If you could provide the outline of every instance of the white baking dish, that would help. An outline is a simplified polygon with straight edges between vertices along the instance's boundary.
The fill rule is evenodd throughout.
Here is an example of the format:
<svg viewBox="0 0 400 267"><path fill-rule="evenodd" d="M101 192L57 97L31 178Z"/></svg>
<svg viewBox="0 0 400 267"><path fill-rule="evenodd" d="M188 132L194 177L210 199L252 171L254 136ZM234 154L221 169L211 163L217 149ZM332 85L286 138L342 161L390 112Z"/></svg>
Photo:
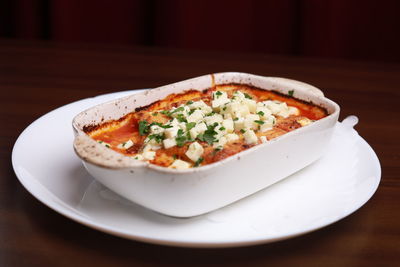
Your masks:
<svg viewBox="0 0 400 267"><path fill-rule="evenodd" d="M257 76L251 74L230 72L207 75L160 87L98 105L80 113L73 119L73 126L75 134L74 147L77 154L90 174L102 184L124 197L145 207L163 214L179 217L187 217L199 215L220 208L265 188L277 182L317 160L323 155L326 149L339 115L339 105L324 97L320 90L310 85L289 79ZM135 110L135 108L148 105L173 93L180 93L188 89L203 90L219 84L228 84L231 83L252 85L261 89L274 90L285 94L294 89L294 97L311 102L327 109L329 116L272 140L267 143L256 146L218 162L196 168L180 170L167 168L136 160L107 148L97 142L85 134L83 130L85 126L96 125L105 121L119 118Z"/></svg>

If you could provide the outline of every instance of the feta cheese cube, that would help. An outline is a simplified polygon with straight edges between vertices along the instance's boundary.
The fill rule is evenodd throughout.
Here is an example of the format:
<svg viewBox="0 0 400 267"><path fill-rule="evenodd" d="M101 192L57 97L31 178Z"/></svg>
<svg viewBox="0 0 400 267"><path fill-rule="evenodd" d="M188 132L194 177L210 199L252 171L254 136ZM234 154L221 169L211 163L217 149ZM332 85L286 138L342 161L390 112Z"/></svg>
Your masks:
<svg viewBox="0 0 400 267"><path fill-rule="evenodd" d="M260 119L259 116L259 115L254 114L250 114L246 116L244 122L244 128L247 128L255 130L258 129L259 123L258 125L255 121Z"/></svg>
<svg viewBox="0 0 400 267"><path fill-rule="evenodd" d="M164 131L166 138L175 138L177 135L177 133L180 128L177 126L173 126L173 127L165 129L165 133Z"/></svg>
<svg viewBox="0 0 400 267"><path fill-rule="evenodd" d="M238 131L244 128L244 118L239 118L236 120L234 120L234 127L235 131Z"/></svg>
<svg viewBox="0 0 400 267"><path fill-rule="evenodd" d="M260 132L265 132L272 129L274 124L275 124L276 120L274 116L272 115L271 115L268 117L264 120L263 119L264 124L260 125Z"/></svg>
<svg viewBox="0 0 400 267"><path fill-rule="evenodd" d="M205 130L206 132L207 128L207 125L203 122L199 123L193 128L199 133L197 134L203 134Z"/></svg>
<svg viewBox="0 0 400 267"><path fill-rule="evenodd" d="M145 151L147 152L143 152L142 155L145 160L154 160L156 153L155 151Z"/></svg>
<svg viewBox="0 0 400 267"><path fill-rule="evenodd" d="M186 156L194 162L196 162L200 157L203 153L204 152L204 148L197 142L193 142L189 147L185 154L186 154Z"/></svg>
<svg viewBox="0 0 400 267"><path fill-rule="evenodd" d="M226 127L226 131L229 133L232 133L234 130L234 124L232 119L224 119L222 123L222 125L225 129Z"/></svg>
<svg viewBox="0 0 400 267"><path fill-rule="evenodd" d="M144 160L144 158L141 154L137 154L133 156L133 159L138 160Z"/></svg>
<svg viewBox="0 0 400 267"><path fill-rule="evenodd" d="M221 123L223 120L223 119L222 115L218 114L212 114L214 115L204 117L204 121L205 121L207 125L212 125L217 122L217 123Z"/></svg>
<svg viewBox="0 0 400 267"><path fill-rule="evenodd" d="M191 115L187 116L187 118L186 118L188 122L197 122L203 119L203 115L204 115L202 111L198 109L194 111Z"/></svg>
<svg viewBox="0 0 400 267"><path fill-rule="evenodd" d="M263 120L265 119L272 114L270 110L265 106L257 106L256 110L256 114L257 114L261 117L259 118Z"/></svg>
<svg viewBox="0 0 400 267"><path fill-rule="evenodd" d="M186 169L190 168L191 165L187 162L182 160L176 159L169 167L169 168L182 169Z"/></svg>
<svg viewBox="0 0 400 267"><path fill-rule="evenodd" d="M221 106L230 102L230 101L227 96L226 92L217 91L213 93L213 99L211 103L212 104L212 108L218 110Z"/></svg>
<svg viewBox="0 0 400 267"><path fill-rule="evenodd" d="M255 113L256 111L257 106L257 102L254 100L245 98L245 99L242 100L242 103L247 106L249 110L251 113Z"/></svg>
<svg viewBox="0 0 400 267"><path fill-rule="evenodd" d="M257 143L258 138L257 137L257 136L253 130L249 129L247 129L243 135L245 139L245 142L248 144L253 144Z"/></svg>
<svg viewBox="0 0 400 267"><path fill-rule="evenodd" d="M228 133L230 134L226 134L225 137L228 143L229 142L234 141L239 139L239 135L238 135L234 133Z"/></svg>
<svg viewBox="0 0 400 267"><path fill-rule="evenodd" d="M125 142L118 145L117 148L122 149L126 149L130 148L134 144L132 140L129 139L129 140Z"/></svg>
<svg viewBox="0 0 400 267"><path fill-rule="evenodd" d="M169 139L164 139L163 142L163 144L166 149L176 146L176 142L175 138L167 138Z"/></svg>
<svg viewBox="0 0 400 267"><path fill-rule="evenodd" d="M189 132L191 139L193 139L198 138L196 137L200 134L199 133L196 129L197 128L193 128L189 130Z"/></svg>
<svg viewBox="0 0 400 267"><path fill-rule="evenodd" d="M227 138L223 136L221 136L218 140L218 142L215 142L213 145L214 148L220 147L223 148L223 147L227 142Z"/></svg>

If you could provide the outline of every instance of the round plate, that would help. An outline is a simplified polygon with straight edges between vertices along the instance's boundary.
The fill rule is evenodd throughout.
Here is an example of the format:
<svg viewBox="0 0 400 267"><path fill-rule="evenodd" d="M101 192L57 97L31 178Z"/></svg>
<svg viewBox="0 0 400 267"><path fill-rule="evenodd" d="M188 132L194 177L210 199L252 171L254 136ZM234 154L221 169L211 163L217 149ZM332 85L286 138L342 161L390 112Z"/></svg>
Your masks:
<svg viewBox="0 0 400 267"><path fill-rule="evenodd" d="M344 123L338 123L326 155L318 161L280 182L246 198L216 211L200 216L184 219L174 218L155 213L131 202L119 196L98 183L87 173L78 157L74 153L72 143L74 138L71 123L74 116L83 110L100 103L137 92L137 90L110 94L78 101L59 108L41 117L24 130L15 144L12 155L13 166L18 179L31 194L47 206L71 219L88 226L105 232L130 239L159 244L190 247L232 247L266 243L289 238L324 227L347 216L359 208L371 198L378 186L381 174L378 158L367 142L362 139L352 127L351 119ZM32 150L35 153L24 153Z"/></svg>

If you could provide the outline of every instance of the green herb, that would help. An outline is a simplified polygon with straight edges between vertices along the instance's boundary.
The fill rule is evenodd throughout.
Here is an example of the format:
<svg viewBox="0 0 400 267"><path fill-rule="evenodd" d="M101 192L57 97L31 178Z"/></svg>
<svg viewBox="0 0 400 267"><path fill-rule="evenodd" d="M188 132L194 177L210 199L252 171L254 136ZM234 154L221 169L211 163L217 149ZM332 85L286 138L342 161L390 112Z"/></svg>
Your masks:
<svg viewBox="0 0 400 267"><path fill-rule="evenodd" d="M160 127L166 129L167 128L171 128L174 126L168 125L162 125L162 124L158 122L154 122L150 124L149 127L154 126L152 125L156 125Z"/></svg>
<svg viewBox="0 0 400 267"><path fill-rule="evenodd" d="M180 107L178 108L177 108L174 110L169 113L172 114L179 112L184 111L184 107Z"/></svg>
<svg viewBox="0 0 400 267"><path fill-rule="evenodd" d="M240 130L241 133L245 133L247 131L243 129Z"/></svg>
<svg viewBox="0 0 400 267"><path fill-rule="evenodd" d="M265 122L261 120L254 120L254 122L258 124L263 125Z"/></svg>
<svg viewBox="0 0 400 267"><path fill-rule="evenodd" d="M187 122L187 120L183 114L177 114L177 115L176 119L180 122Z"/></svg>
<svg viewBox="0 0 400 267"><path fill-rule="evenodd" d="M189 101L185 104L190 105L194 103L195 102L191 101Z"/></svg>
<svg viewBox="0 0 400 267"><path fill-rule="evenodd" d="M244 94L245 98L249 99L253 99L252 98L249 94L245 93Z"/></svg>
<svg viewBox="0 0 400 267"><path fill-rule="evenodd" d="M211 116L215 114L215 112L211 112L205 115L207 118L207 116Z"/></svg>
<svg viewBox="0 0 400 267"><path fill-rule="evenodd" d="M233 121L238 121L240 119L238 118L234 118Z"/></svg>
<svg viewBox="0 0 400 267"><path fill-rule="evenodd" d="M174 161L175 160L177 159L177 155L175 153L173 156Z"/></svg>
<svg viewBox="0 0 400 267"><path fill-rule="evenodd" d="M157 143L161 143L163 139L164 141L165 137L164 133L161 134L153 134L148 136L149 140L150 140L154 139Z"/></svg>
<svg viewBox="0 0 400 267"><path fill-rule="evenodd" d="M257 115L264 116L265 113L262 111L260 111L256 113L259 114Z"/></svg>
<svg viewBox="0 0 400 267"><path fill-rule="evenodd" d="M222 110L225 111L227 108L225 105Z"/></svg>
<svg viewBox="0 0 400 267"><path fill-rule="evenodd" d="M97 142L101 144L104 142L100 140L100 141Z"/></svg>
<svg viewBox="0 0 400 267"><path fill-rule="evenodd" d="M193 114L196 109L192 109L194 110L190 110L188 113L188 115L189 115Z"/></svg>
<svg viewBox="0 0 400 267"><path fill-rule="evenodd" d="M219 128L220 131L224 131L226 128L222 126L222 127Z"/></svg>
<svg viewBox="0 0 400 267"><path fill-rule="evenodd" d="M110 145L109 144L105 144L105 147L110 148Z"/></svg>
<svg viewBox="0 0 400 267"><path fill-rule="evenodd" d="M218 91L216 91L215 95L216 95L218 99L222 94L222 92Z"/></svg>
<svg viewBox="0 0 400 267"><path fill-rule="evenodd" d="M195 162L194 167L198 167L204 160L204 158L200 157L201 158L197 158L199 159Z"/></svg>
<svg viewBox="0 0 400 267"><path fill-rule="evenodd" d="M186 142L188 137L183 135L183 130L181 129L179 129L177 133L177 137L175 139L178 147L182 147Z"/></svg>
<svg viewBox="0 0 400 267"><path fill-rule="evenodd" d="M141 121L139 123L139 133L141 136L146 135L149 131L149 127L151 126L149 126L147 121L145 120Z"/></svg>
<svg viewBox="0 0 400 267"><path fill-rule="evenodd" d="M196 125L196 123L194 122L189 122L191 123L186 123L186 130L188 131L195 127Z"/></svg>
<svg viewBox="0 0 400 267"><path fill-rule="evenodd" d="M288 90L288 95L291 96L293 96L294 92L294 90L290 90L289 92Z"/></svg>
<svg viewBox="0 0 400 267"><path fill-rule="evenodd" d="M157 116L158 114L158 112L153 112L152 114L153 116Z"/></svg>
<svg viewBox="0 0 400 267"><path fill-rule="evenodd" d="M211 145L212 144L216 141L215 135L217 135L217 131L216 133L215 128L218 124L219 123L215 123L212 125L208 126L206 131L203 134L200 139L198 135L197 139L198 138L202 141L204 141Z"/></svg>
<svg viewBox="0 0 400 267"><path fill-rule="evenodd" d="M171 113L167 110L162 110L164 111L160 111L160 113L165 115L169 117L171 116Z"/></svg>

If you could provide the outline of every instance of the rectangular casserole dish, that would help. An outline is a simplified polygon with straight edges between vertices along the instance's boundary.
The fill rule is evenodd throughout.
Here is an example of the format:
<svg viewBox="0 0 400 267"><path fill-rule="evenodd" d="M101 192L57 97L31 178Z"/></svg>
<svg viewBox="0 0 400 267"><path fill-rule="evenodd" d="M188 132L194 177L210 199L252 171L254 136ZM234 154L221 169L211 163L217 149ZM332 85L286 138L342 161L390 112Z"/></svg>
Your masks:
<svg viewBox="0 0 400 267"><path fill-rule="evenodd" d="M281 78L256 76L251 74L228 72L207 75L164 86L101 104L80 113L73 120L73 127L75 135L74 148L77 154L82 160L85 167L94 178L107 187L122 196L140 205L160 213L177 217L188 217L203 214L227 205L267 187L277 182L310 164L321 157L326 149L339 115L339 105L326 98L320 90L310 85L298 81ZM118 119L140 107L146 106L164 98L171 94L181 93L188 90L197 90L201 91L222 84L244 84L267 90L272 90L287 95L293 93L295 98L310 102L327 110L328 116L313 123L280 136L266 143L258 145L217 162L196 168L184 169L172 169L137 160L119 153L100 144L86 134L84 129L108 121Z"/></svg>

